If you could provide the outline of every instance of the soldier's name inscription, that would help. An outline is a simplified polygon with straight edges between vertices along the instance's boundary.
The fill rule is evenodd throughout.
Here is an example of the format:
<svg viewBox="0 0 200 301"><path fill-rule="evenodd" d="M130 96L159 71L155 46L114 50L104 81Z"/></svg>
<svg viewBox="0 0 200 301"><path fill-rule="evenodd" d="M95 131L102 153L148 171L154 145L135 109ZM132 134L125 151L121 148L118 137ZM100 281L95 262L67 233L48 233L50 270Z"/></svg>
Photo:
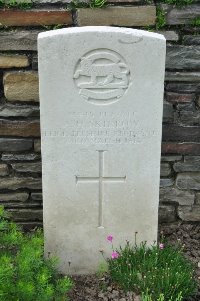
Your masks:
<svg viewBox="0 0 200 301"><path fill-rule="evenodd" d="M55 137L65 138L66 143L73 144L85 144L89 143L110 144L140 144L145 140L154 136L157 136L158 132L154 129L145 128L143 122L141 122L137 112L133 112L119 113L118 114L101 111L102 112L76 112L71 112L67 115L65 125L61 128L54 128L46 130L42 130L42 137L48 137L57 138Z"/></svg>

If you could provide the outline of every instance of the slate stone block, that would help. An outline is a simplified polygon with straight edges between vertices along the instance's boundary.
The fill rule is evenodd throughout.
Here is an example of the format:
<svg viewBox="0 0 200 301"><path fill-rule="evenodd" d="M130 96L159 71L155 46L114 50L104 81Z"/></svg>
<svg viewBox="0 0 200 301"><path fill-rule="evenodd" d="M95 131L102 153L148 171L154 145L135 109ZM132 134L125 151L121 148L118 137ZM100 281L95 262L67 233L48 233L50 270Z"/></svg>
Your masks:
<svg viewBox="0 0 200 301"><path fill-rule="evenodd" d="M160 176L162 177L166 177L170 175L171 173L171 168L169 163L161 163Z"/></svg>
<svg viewBox="0 0 200 301"><path fill-rule="evenodd" d="M179 204L180 205L190 205L194 204L195 195L193 192L180 190L176 188L170 187L165 187L160 189L160 201L163 202L167 202L169 203L174 202Z"/></svg>
<svg viewBox="0 0 200 301"><path fill-rule="evenodd" d="M0 138L0 151L2 152L11 151L16 152L23 151L27 151L31 149L33 145L33 140L31 139L27 139L5 138Z"/></svg>
<svg viewBox="0 0 200 301"><path fill-rule="evenodd" d="M170 124L165 125L164 123L163 128L163 135L162 140L168 142L168 141L175 142L179 142L177 141L184 142L200 142L200 127L198 126L182 126Z"/></svg>
<svg viewBox="0 0 200 301"><path fill-rule="evenodd" d="M37 51L37 37L40 31L36 30L19 30L17 31L0 31L0 39L1 43L0 44L0 51L17 51L21 50L26 51Z"/></svg>
<svg viewBox="0 0 200 301"><path fill-rule="evenodd" d="M200 69L200 62L199 58L200 54L200 46L191 46L173 45L169 46L169 44L167 48L166 61L166 68L175 70L180 69L180 70L185 69L189 70L194 69Z"/></svg>
<svg viewBox="0 0 200 301"><path fill-rule="evenodd" d="M176 210L175 206L171 205L165 205L161 204L159 207L159 223L168 223L176 221L177 217L176 219Z"/></svg>
<svg viewBox="0 0 200 301"><path fill-rule="evenodd" d="M188 190L200 190L200 172L193 172L189 173L179 173L176 180L176 185L179 189Z"/></svg>
<svg viewBox="0 0 200 301"><path fill-rule="evenodd" d="M98 25L107 26L111 25L122 26L146 26L155 24L156 16L156 9L154 5L150 6L131 6L125 7L115 6L111 7L103 8L100 13L99 9L81 8L77 9L77 20L78 26L100 26Z"/></svg>
<svg viewBox="0 0 200 301"><path fill-rule="evenodd" d="M5 73L3 78L4 88L4 92L5 96L8 101L15 101L30 102L28 101L38 102L39 100L39 85L38 76L37 72L33 71L19 72L12 71L14 72L9 72Z"/></svg>
<svg viewBox="0 0 200 301"><path fill-rule="evenodd" d="M185 154L198 155L200 152L200 143L194 143L196 142L191 143L187 143L181 142L180 143L174 142L163 142L162 145L162 154Z"/></svg>
<svg viewBox="0 0 200 301"><path fill-rule="evenodd" d="M179 206L178 209L178 215L180 219L186 222L199 222L200 220L200 207L199 205L196 205L192 206Z"/></svg>
<svg viewBox="0 0 200 301"><path fill-rule="evenodd" d="M10 120L0 119L0 135L3 136L10 136L29 137L39 137L40 135L40 125L39 121L34 121Z"/></svg>
<svg viewBox="0 0 200 301"><path fill-rule="evenodd" d="M20 177L15 177L11 178L12 177L8 178L2 178L2 180L0 182L0 189L5 189L14 190L22 188L35 189L41 189L42 187L41 178L36 178L28 177L24 178Z"/></svg>
<svg viewBox="0 0 200 301"><path fill-rule="evenodd" d="M17 152L17 154L9 153L3 153L2 156L1 160L4 161L9 161L7 162L16 161L31 161L41 159L41 158L40 154L32 153L22 153L18 154Z"/></svg>
<svg viewBox="0 0 200 301"><path fill-rule="evenodd" d="M41 173L42 171L42 169L41 162L30 162L32 163L28 162L24 162L22 163L15 163L11 164L12 168L17 172L22 173Z"/></svg>

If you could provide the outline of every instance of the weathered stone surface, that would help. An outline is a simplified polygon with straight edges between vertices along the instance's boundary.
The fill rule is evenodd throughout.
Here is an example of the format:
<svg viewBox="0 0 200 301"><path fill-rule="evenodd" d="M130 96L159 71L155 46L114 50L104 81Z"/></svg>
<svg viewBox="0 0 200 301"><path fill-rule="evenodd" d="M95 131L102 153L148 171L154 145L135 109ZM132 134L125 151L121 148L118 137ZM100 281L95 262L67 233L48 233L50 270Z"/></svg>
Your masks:
<svg viewBox="0 0 200 301"><path fill-rule="evenodd" d="M163 142L162 145L162 154L185 154L198 155L200 152L200 143L183 143Z"/></svg>
<svg viewBox="0 0 200 301"><path fill-rule="evenodd" d="M175 155L170 155L172 156L162 156L161 159L162 162L173 162L182 160L182 156L180 154L179 156L177 155L173 156Z"/></svg>
<svg viewBox="0 0 200 301"><path fill-rule="evenodd" d="M195 102L187 102L189 103L185 102L187 103L178 103L176 107L178 112L183 111L194 111L196 108Z"/></svg>
<svg viewBox="0 0 200 301"><path fill-rule="evenodd" d="M195 98L195 94L184 94L169 92L167 92L166 95L166 99L167 101L175 104L178 103L187 103L192 102Z"/></svg>
<svg viewBox="0 0 200 301"><path fill-rule="evenodd" d="M199 109L198 111L194 102L190 103L180 104L177 105L177 110L175 114L175 122L180 124L183 125L200 125L200 113Z"/></svg>
<svg viewBox="0 0 200 301"><path fill-rule="evenodd" d="M176 219L176 210L175 206L171 205L165 205L161 204L159 207L159 223L167 223L174 222Z"/></svg>
<svg viewBox="0 0 200 301"><path fill-rule="evenodd" d="M18 71L20 72L11 72L5 73L3 80L4 84L4 94L8 101L39 101L39 89L38 76L37 72L33 71L28 71L24 72Z"/></svg>
<svg viewBox="0 0 200 301"><path fill-rule="evenodd" d="M200 156L184 156L184 162L189 163L200 163Z"/></svg>
<svg viewBox="0 0 200 301"><path fill-rule="evenodd" d="M173 41L177 42L179 39L179 34L175 31L170 30L162 31L164 30L160 31L162 30L158 31L155 31L158 33L164 35L164 36L167 41Z"/></svg>
<svg viewBox="0 0 200 301"><path fill-rule="evenodd" d="M172 5L162 4L161 7L163 9L165 13L166 21L167 25L174 25L187 24L191 24L191 21L197 17L199 17L200 15L200 5L198 4L194 4L185 6L183 10L183 8L179 8L175 6Z"/></svg>
<svg viewBox="0 0 200 301"><path fill-rule="evenodd" d="M38 192L33 192L35 193L31 193L31 199L34 201L42 201L42 193Z"/></svg>
<svg viewBox="0 0 200 301"><path fill-rule="evenodd" d="M18 10L0 10L0 21L3 26L35 26L59 24L64 24L71 25L72 23L72 16L71 11L69 11L62 9L55 9L49 8L48 10L44 9Z"/></svg>
<svg viewBox="0 0 200 301"><path fill-rule="evenodd" d="M0 193L0 203L5 202L16 202L14 201L19 202L26 202L29 196L30 195L26 192L18 192L12 193L8 192L6 193Z"/></svg>
<svg viewBox="0 0 200 301"><path fill-rule="evenodd" d="M29 60L27 56L25 55L17 55L1 54L0 52L0 68L6 68L21 67L25 67L29 66ZM1 18L0 16L0 20L1 22Z"/></svg>
<svg viewBox="0 0 200 301"><path fill-rule="evenodd" d="M0 135L3 136L11 136L30 137L39 137L40 135L40 126L39 121L15 121L0 119Z"/></svg>
<svg viewBox="0 0 200 301"><path fill-rule="evenodd" d="M22 188L35 189L41 189L42 187L41 178L36 178L28 177L24 178L20 177L15 177L11 178L2 178L2 180L0 182L0 189L7 189L14 190Z"/></svg>
<svg viewBox="0 0 200 301"><path fill-rule="evenodd" d="M42 221L43 214L42 209L8 209L8 211L11 215L13 221L36 221L34 220Z"/></svg>
<svg viewBox="0 0 200 301"><path fill-rule="evenodd" d="M34 151L38 153L42 152L41 151L41 140L37 139L35 139L34 142Z"/></svg>
<svg viewBox="0 0 200 301"><path fill-rule="evenodd" d="M197 98L197 102L199 109L200 107L200 94Z"/></svg>
<svg viewBox="0 0 200 301"><path fill-rule="evenodd" d="M18 139L4 138L0 138L0 150L1 152L12 151L16 152L21 151L26 151L31 149L33 145L33 143L32 139Z"/></svg>
<svg viewBox="0 0 200 301"><path fill-rule="evenodd" d="M176 180L176 184L179 189L194 190L200 190L200 173L198 172L194 173L190 172L192 173L179 173Z"/></svg>
<svg viewBox="0 0 200 301"><path fill-rule="evenodd" d="M0 47L0 51L23 50L28 51L37 50L37 37L39 32L41 32L42 31L35 30L27 31L29 30L26 30L22 31L0 31L0 42L1 40Z"/></svg>
<svg viewBox="0 0 200 301"><path fill-rule="evenodd" d="M196 205L192 206L179 206L178 209L178 214L179 218L183 220L183 221L192 222L199 222L200 220L200 206Z"/></svg>
<svg viewBox="0 0 200 301"><path fill-rule="evenodd" d="M200 72L166 72L165 75L165 80L168 81L178 81L185 82L183 81L190 82L200 82Z"/></svg>
<svg viewBox="0 0 200 301"><path fill-rule="evenodd" d="M161 178L160 181L160 187L166 187L173 186L174 182L174 179L172 178Z"/></svg>
<svg viewBox="0 0 200 301"><path fill-rule="evenodd" d="M163 202L175 202L179 204L180 205L193 205L194 203L195 195L193 192L187 191L183 191L176 188L170 187L160 188L160 201Z"/></svg>
<svg viewBox="0 0 200 301"><path fill-rule="evenodd" d="M166 90L168 91L175 92L179 92L183 94L184 93L200 93L200 83L190 83L192 84L186 83L180 83L176 82L178 83L168 83L166 86Z"/></svg>
<svg viewBox="0 0 200 301"><path fill-rule="evenodd" d="M41 204L38 202L29 201L27 202L1 202L1 199L0 201L0 205L4 206L6 210L9 209L14 208L12 209L16 208L21 209L26 208L24 209L30 208L28 209L32 208L36 208L40 207Z"/></svg>
<svg viewBox="0 0 200 301"><path fill-rule="evenodd" d="M163 134L162 138L164 142L166 141L176 142L180 141L181 142L200 142L200 127L198 126L189 126L191 127L186 126L182 126L170 124L166 125L164 123L163 128Z"/></svg>
<svg viewBox="0 0 200 301"><path fill-rule="evenodd" d="M188 45L199 45L200 47L200 35L185 35L183 38L183 44Z"/></svg>
<svg viewBox="0 0 200 301"><path fill-rule="evenodd" d="M41 158L41 156L39 154L33 153L18 154L8 153L3 153L2 156L1 160L4 161L28 161L37 160Z"/></svg>
<svg viewBox="0 0 200 301"><path fill-rule="evenodd" d="M189 171L193 172L200 171L200 160L194 163L195 162L176 162L173 166L174 170L177 172L188 172L186 171L191 172Z"/></svg>
<svg viewBox="0 0 200 301"><path fill-rule="evenodd" d="M26 232L34 230L34 232L36 228L43 228L43 222L37 221L31 221L23 222L19 221L21 222L16 223L20 225L21 228L22 226L22 229Z"/></svg>
<svg viewBox="0 0 200 301"><path fill-rule="evenodd" d="M0 176L5 176L9 174L9 169L7 164L0 164Z"/></svg>
<svg viewBox="0 0 200 301"><path fill-rule="evenodd" d="M12 168L17 172L24 173L28 172L33 173L41 173L42 169L41 171L41 162L31 162L33 163L28 162L26 163L17 163L11 164Z"/></svg>
<svg viewBox="0 0 200 301"><path fill-rule="evenodd" d="M38 58L37 54L34 54L32 57L32 69L34 70L38 70Z"/></svg>
<svg viewBox="0 0 200 301"><path fill-rule="evenodd" d="M164 100L163 109L163 122L173 122L174 118L174 114L173 105L165 101Z"/></svg>
<svg viewBox="0 0 200 301"><path fill-rule="evenodd" d="M161 167L160 176L163 177L169 176L171 173L171 168L169 163L161 163Z"/></svg>
<svg viewBox="0 0 200 301"><path fill-rule="evenodd" d="M155 6L136 6L120 7L114 6L116 7L108 7L101 10L97 9L90 9L81 8L77 10L77 22L79 26L97 26L101 25L104 26L108 25L127 26L146 26L155 24L156 14L156 10Z"/></svg>
<svg viewBox="0 0 200 301"><path fill-rule="evenodd" d="M3 72L1 68L0 71L0 99L3 95L3 80L2 82Z"/></svg>
<svg viewBox="0 0 200 301"><path fill-rule="evenodd" d="M196 196L195 203L198 205L200 205L200 193L197 193Z"/></svg>
<svg viewBox="0 0 200 301"><path fill-rule="evenodd" d="M13 104L9 103L2 103L4 104L0 104L0 117L39 117L39 107L37 106Z"/></svg>
<svg viewBox="0 0 200 301"><path fill-rule="evenodd" d="M199 110L191 111L186 110L182 110L180 111L179 111L177 120L178 120L179 123L183 125L200 125L200 112Z"/></svg>
<svg viewBox="0 0 200 301"><path fill-rule="evenodd" d="M193 69L200 69L200 59L199 61L200 53L200 47L198 46L190 46L172 45L174 46L169 46L167 47L166 64L166 68L169 69L186 69L190 70Z"/></svg>

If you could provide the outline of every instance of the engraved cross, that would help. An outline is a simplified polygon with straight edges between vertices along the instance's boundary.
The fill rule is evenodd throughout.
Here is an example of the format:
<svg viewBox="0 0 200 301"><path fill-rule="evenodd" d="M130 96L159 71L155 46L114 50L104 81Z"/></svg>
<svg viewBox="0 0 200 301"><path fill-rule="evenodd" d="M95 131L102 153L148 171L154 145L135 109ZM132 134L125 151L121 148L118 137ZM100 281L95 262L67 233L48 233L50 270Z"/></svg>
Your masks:
<svg viewBox="0 0 200 301"><path fill-rule="evenodd" d="M98 195L99 199L99 206L98 223L98 227L103 227L103 213L104 193L104 184L105 182L116 183L122 183L126 181L126 176L122 177L105 177L104 174L104 154L105 150L98 150L99 156L99 176L97 177L89 177L75 176L76 178L76 183L82 182L95 183L99 183L99 191Z"/></svg>

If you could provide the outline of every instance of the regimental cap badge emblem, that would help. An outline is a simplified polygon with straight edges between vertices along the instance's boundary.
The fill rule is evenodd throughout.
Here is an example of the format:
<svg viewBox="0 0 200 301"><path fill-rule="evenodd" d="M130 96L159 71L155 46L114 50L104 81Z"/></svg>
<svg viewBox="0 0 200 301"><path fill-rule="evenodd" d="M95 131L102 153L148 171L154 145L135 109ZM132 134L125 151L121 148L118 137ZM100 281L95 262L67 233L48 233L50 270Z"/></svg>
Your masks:
<svg viewBox="0 0 200 301"><path fill-rule="evenodd" d="M74 79L75 83L79 90L79 94L89 102L95 104L99 105L110 104L115 102L119 100L124 94L128 88L130 83L130 72L124 59L121 55L114 51L107 49L97 49L89 52L84 55L78 62L75 68L74 75Z"/></svg>

